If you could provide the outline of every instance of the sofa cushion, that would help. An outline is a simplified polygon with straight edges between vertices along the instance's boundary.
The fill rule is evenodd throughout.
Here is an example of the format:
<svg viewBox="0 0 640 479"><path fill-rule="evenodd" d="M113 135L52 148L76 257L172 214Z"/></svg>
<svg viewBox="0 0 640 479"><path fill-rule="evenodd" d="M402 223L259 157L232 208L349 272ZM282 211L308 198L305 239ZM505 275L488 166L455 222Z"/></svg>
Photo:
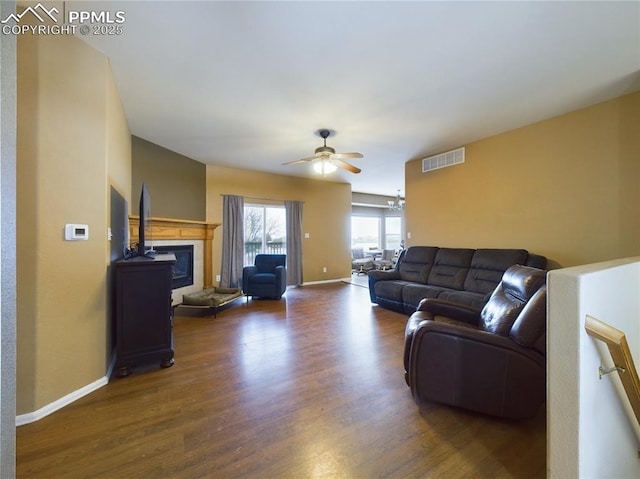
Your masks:
<svg viewBox="0 0 640 479"><path fill-rule="evenodd" d="M409 281L419 283L426 284L428 278L437 253L439 248L435 247L415 246L407 249L398 267L400 278L405 281Z"/></svg>
<svg viewBox="0 0 640 479"><path fill-rule="evenodd" d="M463 290L464 284L473 255L475 250L471 249L453 248L440 248L437 253L430 273L428 277L428 284L430 285L459 290Z"/></svg>
<svg viewBox="0 0 640 479"><path fill-rule="evenodd" d="M407 285L412 283L400 280L392 280L390 281L379 281L375 283L374 288L376 296L380 298L385 298L393 301L402 302L402 289Z"/></svg>
<svg viewBox="0 0 640 479"><path fill-rule="evenodd" d="M466 305L474 307L481 308L487 303L488 295L484 294L465 291L459 291L444 289L438 296L438 299Z"/></svg>
<svg viewBox="0 0 640 479"><path fill-rule="evenodd" d="M524 265L532 267L539 269L546 269L547 265L547 258L543 256L534 254L529 254Z"/></svg>
<svg viewBox="0 0 640 479"><path fill-rule="evenodd" d="M528 255L528 251L521 249L477 249L474 254L471 263L464 285L464 290L472 292L486 294L492 292L496 287L500 281L504 272L512 265L525 263Z"/></svg>
<svg viewBox="0 0 640 479"><path fill-rule="evenodd" d="M405 305L410 306L415 309L423 298L436 298L441 293L447 289L435 286L412 283L407 283L402 289L402 300Z"/></svg>

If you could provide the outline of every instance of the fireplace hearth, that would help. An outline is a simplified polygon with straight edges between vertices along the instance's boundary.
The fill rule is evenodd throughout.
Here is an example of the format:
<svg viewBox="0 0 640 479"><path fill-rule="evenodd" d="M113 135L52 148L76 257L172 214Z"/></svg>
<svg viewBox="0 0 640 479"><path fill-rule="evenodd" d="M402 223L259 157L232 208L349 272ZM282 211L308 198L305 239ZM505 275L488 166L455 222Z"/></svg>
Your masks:
<svg viewBox="0 0 640 479"><path fill-rule="evenodd" d="M176 262L173 267L172 290L191 285L193 284L194 249L194 245L172 245L170 246L154 246L154 249L159 252L173 253L176 258Z"/></svg>

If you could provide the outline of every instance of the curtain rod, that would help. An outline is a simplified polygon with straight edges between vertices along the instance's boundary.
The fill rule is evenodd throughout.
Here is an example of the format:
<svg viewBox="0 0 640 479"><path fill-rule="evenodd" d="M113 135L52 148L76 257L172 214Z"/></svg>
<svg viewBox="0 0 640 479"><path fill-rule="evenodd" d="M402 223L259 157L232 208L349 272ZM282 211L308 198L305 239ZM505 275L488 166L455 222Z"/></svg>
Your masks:
<svg viewBox="0 0 640 479"><path fill-rule="evenodd" d="M283 202L288 200L272 198L264 197L255 197L239 195L221 194L219 195L222 196L241 196L246 199L257 200L274 201L278 201ZM300 201L298 200L290 200L293 201ZM304 203L304 200L299 202Z"/></svg>

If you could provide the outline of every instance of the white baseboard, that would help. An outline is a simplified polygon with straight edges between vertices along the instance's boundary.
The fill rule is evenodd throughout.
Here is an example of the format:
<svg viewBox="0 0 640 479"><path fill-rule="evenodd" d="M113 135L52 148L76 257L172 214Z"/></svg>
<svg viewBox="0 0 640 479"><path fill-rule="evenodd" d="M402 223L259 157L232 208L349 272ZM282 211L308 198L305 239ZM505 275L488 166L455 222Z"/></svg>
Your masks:
<svg viewBox="0 0 640 479"><path fill-rule="evenodd" d="M321 281L305 282L301 285L304 286L322 284L334 283L344 281L340 278L335 278L337 279L323 280Z"/></svg>
<svg viewBox="0 0 640 479"><path fill-rule="evenodd" d="M81 388L31 413L28 413L16 416L16 426L19 426L31 423L39 420L57 411L65 406L70 404L105 385L108 383L108 375Z"/></svg>
<svg viewBox="0 0 640 479"><path fill-rule="evenodd" d="M41 408L36 411L16 416L16 426L19 426L35 422L57 411L96 390L108 384L112 372L115 364L115 354L112 354L110 364L109 363L107 374L103 377Z"/></svg>

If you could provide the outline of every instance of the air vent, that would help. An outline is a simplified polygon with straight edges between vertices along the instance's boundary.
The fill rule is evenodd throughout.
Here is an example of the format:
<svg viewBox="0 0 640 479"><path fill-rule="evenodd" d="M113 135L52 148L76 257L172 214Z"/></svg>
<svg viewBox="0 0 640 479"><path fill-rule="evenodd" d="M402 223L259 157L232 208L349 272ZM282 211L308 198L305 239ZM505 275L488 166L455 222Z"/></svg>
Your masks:
<svg viewBox="0 0 640 479"><path fill-rule="evenodd" d="M458 149L423 159L422 162L422 172L425 173L434 170L455 165L460 164L465 162L465 148L463 147Z"/></svg>

